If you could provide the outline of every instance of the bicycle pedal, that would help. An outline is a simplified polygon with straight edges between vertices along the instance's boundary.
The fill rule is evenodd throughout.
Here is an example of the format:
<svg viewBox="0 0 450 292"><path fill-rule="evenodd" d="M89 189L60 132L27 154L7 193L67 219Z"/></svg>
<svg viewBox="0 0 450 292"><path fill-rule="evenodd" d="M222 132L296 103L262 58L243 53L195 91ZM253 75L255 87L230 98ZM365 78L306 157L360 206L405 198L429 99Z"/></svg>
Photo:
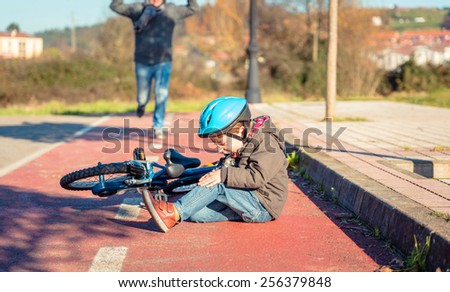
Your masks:
<svg viewBox="0 0 450 292"><path fill-rule="evenodd" d="M134 160L136 160L145 161L146 159L145 153L143 148L137 147L139 148L135 148L133 152L133 156Z"/></svg>
<svg viewBox="0 0 450 292"><path fill-rule="evenodd" d="M159 194L155 194L154 197L157 200L163 201L167 202L168 200L168 198L166 194L162 193L157 193Z"/></svg>

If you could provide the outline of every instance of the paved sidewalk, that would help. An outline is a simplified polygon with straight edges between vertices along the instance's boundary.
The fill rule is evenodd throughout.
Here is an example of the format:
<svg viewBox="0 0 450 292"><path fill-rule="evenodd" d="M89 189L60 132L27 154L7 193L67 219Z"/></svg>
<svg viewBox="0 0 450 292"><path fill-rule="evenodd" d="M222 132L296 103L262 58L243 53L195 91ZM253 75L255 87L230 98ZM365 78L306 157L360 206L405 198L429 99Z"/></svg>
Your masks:
<svg viewBox="0 0 450 292"><path fill-rule="evenodd" d="M325 112L325 104L321 102L258 104L252 105L252 115L269 114L278 127L286 131L286 140L300 148L307 174L320 184L344 206L352 211L381 232L407 255L414 247L414 233L422 243L425 237L431 234L432 241L429 258L429 265L433 268L450 268L450 231L448 219L450 215L450 110L416 105L374 101L362 102L346 102L337 102L335 123L326 123L323 119Z"/></svg>

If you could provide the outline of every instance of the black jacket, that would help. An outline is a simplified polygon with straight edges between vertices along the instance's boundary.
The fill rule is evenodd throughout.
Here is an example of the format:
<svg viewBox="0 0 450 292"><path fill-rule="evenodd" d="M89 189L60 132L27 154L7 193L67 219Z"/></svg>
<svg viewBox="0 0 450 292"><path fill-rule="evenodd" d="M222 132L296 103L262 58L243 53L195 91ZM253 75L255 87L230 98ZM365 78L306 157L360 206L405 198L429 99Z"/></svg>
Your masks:
<svg viewBox="0 0 450 292"><path fill-rule="evenodd" d="M172 39L173 31L177 21L192 15L200 8L195 0L188 0L188 4L184 6L178 5L171 3L164 4L157 8L142 2L138 2L124 5L123 0L113 0L109 7L119 14L130 18L133 23L135 31L135 46L134 61L140 63L152 65L172 60Z"/></svg>

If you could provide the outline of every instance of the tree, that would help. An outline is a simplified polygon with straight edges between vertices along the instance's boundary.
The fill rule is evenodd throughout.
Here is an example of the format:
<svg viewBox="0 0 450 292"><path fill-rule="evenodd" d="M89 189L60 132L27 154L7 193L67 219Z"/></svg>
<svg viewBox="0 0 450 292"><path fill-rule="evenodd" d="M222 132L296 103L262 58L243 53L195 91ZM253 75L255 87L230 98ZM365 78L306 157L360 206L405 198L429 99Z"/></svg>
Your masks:
<svg viewBox="0 0 450 292"><path fill-rule="evenodd" d="M271 3L260 7L261 11L259 20L260 20L258 39L261 49L261 54L264 58L264 62L261 67L261 78L272 82L262 82L262 86L271 86L276 85L281 86L281 90L296 94L302 94L303 71L305 73L305 64L310 58L311 52L308 43L308 34L305 15L294 10L287 10L287 7L293 6L294 2L285 2L288 0L284 0L278 3L269 2Z"/></svg>
<svg viewBox="0 0 450 292"><path fill-rule="evenodd" d="M97 38L98 44L94 49L97 56L102 59L107 60L113 63L124 62L129 62L133 56L133 43L134 33L130 21L124 17L117 17L109 18L100 28Z"/></svg>
<svg viewBox="0 0 450 292"><path fill-rule="evenodd" d="M6 30L11 33L11 32L15 30L15 31L19 32L20 30L19 25L16 23L12 23L10 24L9 24Z"/></svg>
<svg viewBox="0 0 450 292"><path fill-rule="evenodd" d="M187 33L192 36L191 40L195 43L195 48L203 54L216 62L215 71L228 76L227 78L221 78L221 82L237 85L241 85L245 79L245 69L244 65L246 57L246 47L248 36L248 15L242 11L249 11L250 3L246 0L216 0L213 6L209 4L202 8L200 12L194 17L187 19L185 27ZM222 81L228 79L227 83Z"/></svg>
<svg viewBox="0 0 450 292"><path fill-rule="evenodd" d="M245 56L245 48L246 42L244 41L248 34L247 20L241 11L249 11L249 5L248 1L236 0L232 1L228 0L217 0L214 9L211 13L209 20L209 28L216 41L215 48L220 48L229 58L231 69L240 64L239 60Z"/></svg>
<svg viewBox="0 0 450 292"><path fill-rule="evenodd" d="M380 37L387 29L382 26L374 26L372 23L373 16L379 16L383 17L383 11L378 9L367 9L343 3L339 6L338 29L338 33L339 37L338 42L339 51L337 64L339 73L337 77L337 95L343 96L374 95L382 77L382 72L377 66L373 59L374 54L389 46L389 42Z"/></svg>
<svg viewBox="0 0 450 292"><path fill-rule="evenodd" d="M323 0L314 1L318 3L312 3L315 2L311 0L307 0L305 6L306 11L307 15L307 22L308 30L310 35L312 47L312 63L316 63L318 60L319 38L321 22L321 14L323 7Z"/></svg>

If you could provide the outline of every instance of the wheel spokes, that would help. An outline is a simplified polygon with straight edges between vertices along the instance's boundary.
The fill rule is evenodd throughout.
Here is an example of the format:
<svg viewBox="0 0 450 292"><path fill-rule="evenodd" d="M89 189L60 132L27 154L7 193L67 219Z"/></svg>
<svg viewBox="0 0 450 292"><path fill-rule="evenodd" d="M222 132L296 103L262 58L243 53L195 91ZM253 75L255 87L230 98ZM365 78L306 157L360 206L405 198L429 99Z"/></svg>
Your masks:
<svg viewBox="0 0 450 292"><path fill-rule="evenodd" d="M71 183L70 184L71 187L76 188L84 188L89 189L93 187L99 183L100 182L100 178L99 176L97 177L90 177L82 179L80 179ZM119 174L106 174L108 175L103 175L103 182L107 183L122 182L130 177L129 175Z"/></svg>

